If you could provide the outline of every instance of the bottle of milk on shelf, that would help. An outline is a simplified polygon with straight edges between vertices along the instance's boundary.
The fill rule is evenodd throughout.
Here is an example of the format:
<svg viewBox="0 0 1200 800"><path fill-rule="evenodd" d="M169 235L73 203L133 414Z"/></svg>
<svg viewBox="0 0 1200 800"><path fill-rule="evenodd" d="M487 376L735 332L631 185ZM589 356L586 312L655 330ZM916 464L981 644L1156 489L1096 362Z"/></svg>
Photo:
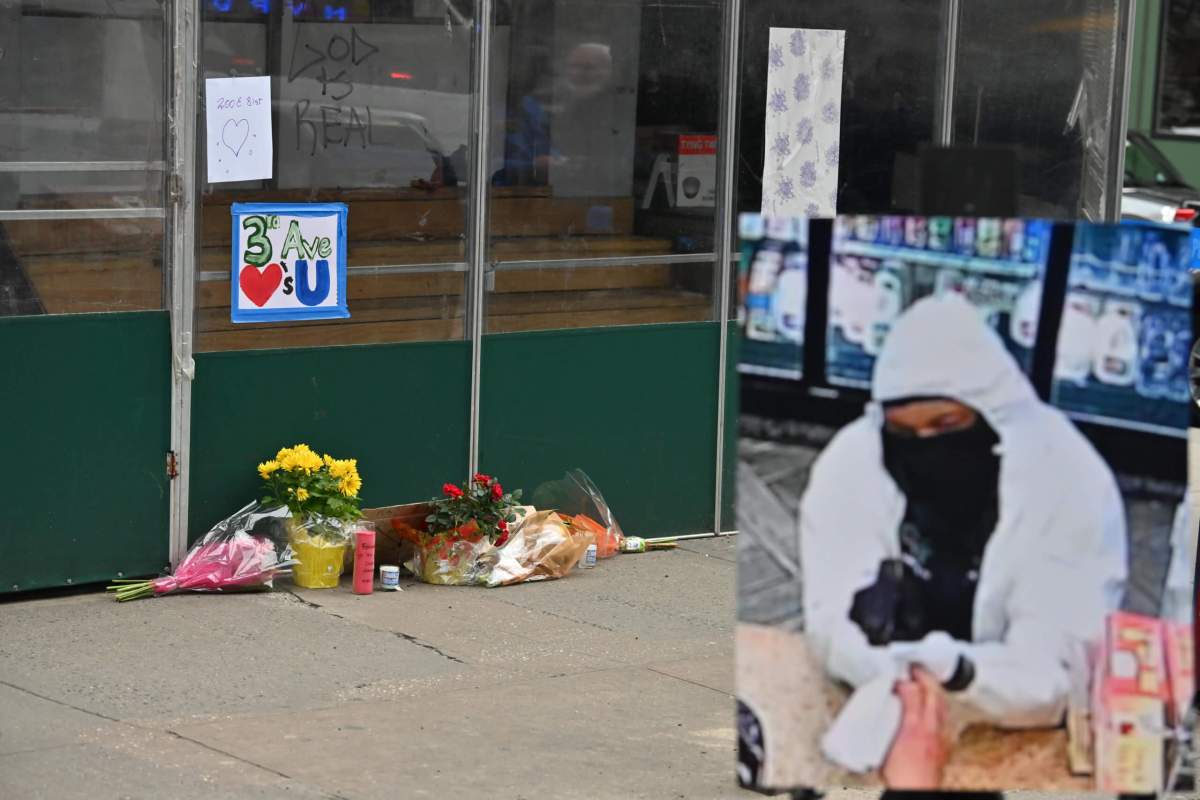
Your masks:
<svg viewBox="0 0 1200 800"><path fill-rule="evenodd" d="M1171 267L1172 256L1158 231L1147 231L1144 235L1137 270L1137 281L1138 293L1141 298L1148 301L1160 301L1164 299L1164 286Z"/></svg>
<svg viewBox="0 0 1200 800"><path fill-rule="evenodd" d="M1149 398L1162 398L1168 394L1171 375L1170 333L1164 318L1158 309L1146 308L1142 316L1139 337L1139 351L1136 390L1140 395Z"/></svg>
<svg viewBox="0 0 1200 800"><path fill-rule="evenodd" d="M749 283L747 293L747 337L756 340L770 341L774 339L774 317L772 309L774 301L774 295L783 254L778 249L767 243L759 248L750 270Z"/></svg>
<svg viewBox="0 0 1200 800"><path fill-rule="evenodd" d="M1100 382L1115 386L1130 386L1135 382L1138 351L1137 322L1138 308L1132 301L1111 299L1106 303L1104 311L1097 323L1096 348L1092 370Z"/></svg>
<svg viewBox="0 0 1200 800"><path fill-rule="evenodd" d="M1067 295L1062 318L1054 373L1056 379L1071 382L1081 386L1086 385L1092 366L1097 328L1096 318L1097 302L1093 296L1078 292L1073 292Z"/></svg>
<svg viewBox="0 0 1200 800"><path fill-rule="evenodd" d="M1193 337L1190 315L1185 313L1172 313L1167 327L1172 338L1169 347L1170 375L1166 395L1172 401L1186 403L1190 400L1191 394L1189 370L1189 362Z"/></svg>
<svg viewBox="0 0 1200 800"><path fill-rule="evenodd" d="M1035 280L1029 282L1021 291L1015 303L1010 319L1010 338L1022 348L1031 349L1035 346L1039 317L1041 309L1042 287L1041 281Z"/></svg>
<svg viewBox="0 0 1200 800"><path fill-rule="evenodd" d="M874 293L875 297L874 314L868 334L864 343L864 350L871 355L878 355L892 326L905 307L906 285L904 275L904 265L898 261L891 260L884 262L874 277Z"/></svg>
<svg viewBox="0 0 1200 800"><path fill-rule="evenodd" d="M787 253L784 259L783 270L779 275L774 302L775 329L779 337L787 341L799 344L803 342L806 313L808 276L807 269L807 254L800 248Z"/></svg>

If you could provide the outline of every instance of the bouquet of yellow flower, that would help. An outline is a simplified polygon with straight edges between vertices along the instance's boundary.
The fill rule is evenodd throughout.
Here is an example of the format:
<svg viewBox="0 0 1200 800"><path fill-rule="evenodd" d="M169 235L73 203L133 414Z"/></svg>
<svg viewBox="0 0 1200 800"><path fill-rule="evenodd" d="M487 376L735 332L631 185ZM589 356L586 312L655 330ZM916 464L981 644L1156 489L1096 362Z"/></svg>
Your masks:
<svg viewBox="0 0 1200 800"><path fill-rule="evenodd" d="M293 447L280 449L274 459L258 464L258 472L266 484L263 502L287 506L293 514L302 515L312 514L348 521L361 517L359 494L362 484L355 459L335 459L328 455L319 455L306 444L298 444Z"/></svg>
<svg viewBox="0 0 1200 800"><path fill-rule="evenodd" d="M319 455L306 444L280 449L274 458L258 465L258 472L265 484L263 504L286 506L292 514L288 524L290 541L299 563L294 567L294 579L299 585L311 588L331 588L336 586L343 569L344 556L352 528L351 523L361 517L359 493L362 483L355 459L336 459L327 454Z"/></svg>

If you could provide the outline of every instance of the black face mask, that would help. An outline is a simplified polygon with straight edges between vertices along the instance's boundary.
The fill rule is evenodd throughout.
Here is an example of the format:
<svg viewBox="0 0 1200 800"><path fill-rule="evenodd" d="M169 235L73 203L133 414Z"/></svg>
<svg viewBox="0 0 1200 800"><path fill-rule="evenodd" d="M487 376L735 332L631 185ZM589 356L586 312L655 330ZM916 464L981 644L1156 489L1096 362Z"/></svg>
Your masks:
<svg viewBox="0 0 1200 800"><path fill-rule="evenodd" d="M973 559L979 557L998 520L1000 457L994 452L1000 438L980 416L970 427L923 438L891 432L885 428L882 435L884 466L907 499L906 524L915 527L923 543L937 555Z"/></svg>

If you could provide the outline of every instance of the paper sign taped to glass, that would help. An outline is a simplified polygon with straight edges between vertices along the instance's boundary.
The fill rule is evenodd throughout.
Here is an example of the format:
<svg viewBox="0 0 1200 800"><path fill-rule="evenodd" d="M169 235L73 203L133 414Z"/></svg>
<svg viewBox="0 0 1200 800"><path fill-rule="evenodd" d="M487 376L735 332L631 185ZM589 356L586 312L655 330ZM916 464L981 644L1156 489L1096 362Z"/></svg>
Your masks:
<svg viewBox="0 0 1200 800"><path fill-rule="evenodd" d="M1054 227L1040 220L843 216L819 229L802 220L742 219L743 250L803 252L808 286L829 287L819 303L811 302L795 347L824 346L802 353L803 375L753 364L743 369L738 471L739 574L737 656L739 781L761 791L848 787L959 791L1024 790L1131 793L1189 790L1183 733L1196 727L1194 660L1196 520L1187 499L1187 368L1197 232L1173 226L1085 224ZM745 344L768 341L788 256L751 260L742 300ZM1081 333L1062 308L1082 295L1094 299L1095 311ZM1051 246L1053 236L1073 236L1073 248Z"/></svg>
<svg viewBox="0 0 1200 800"><path fill-rule="evenodd" d="M845 31L789 28L770 28L769 41L762 212L777 217L791 216L828 217L836 213L840 154L842 93Z"/></svg>
<svg viewBox="0 0 1200 800"><path fill-rule="evenodd" d="M231 206L232 226L231 318L234 323L311 320L349 317L346 294L347 258L346 231L348 208L341 203L281 204L244 203Z"/></svg>

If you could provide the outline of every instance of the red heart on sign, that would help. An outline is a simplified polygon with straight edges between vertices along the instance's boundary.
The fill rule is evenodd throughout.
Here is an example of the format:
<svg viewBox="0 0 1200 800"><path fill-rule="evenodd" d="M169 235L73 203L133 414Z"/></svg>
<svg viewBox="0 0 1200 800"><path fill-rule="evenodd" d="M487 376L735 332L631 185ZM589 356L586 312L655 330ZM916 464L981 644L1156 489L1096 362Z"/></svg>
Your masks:
<svg viewBox="0 0 1200 800"><path fill-rule="evenodd" d="M248 299L259 307L264 306L281 284L283 276L282 270L279 264L273 263L263 270L250 266L244 267L240 274L239 281L241 289Z"/></svg>

